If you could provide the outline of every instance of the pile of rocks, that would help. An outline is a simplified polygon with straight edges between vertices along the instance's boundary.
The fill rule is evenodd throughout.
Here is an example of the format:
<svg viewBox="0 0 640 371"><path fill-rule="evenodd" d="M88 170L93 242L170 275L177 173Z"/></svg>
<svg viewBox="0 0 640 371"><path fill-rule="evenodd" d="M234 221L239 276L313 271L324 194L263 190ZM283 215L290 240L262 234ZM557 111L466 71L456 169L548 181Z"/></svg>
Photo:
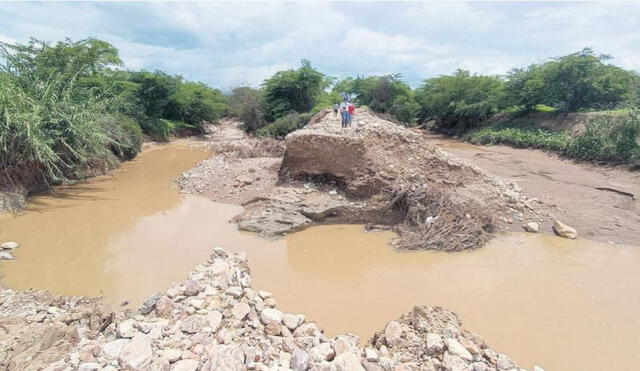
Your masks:
<svg viewBox="0 0 640 371"><path fill-rule="evenodd" d="M330 338L324 335L319 326L301 314L291 314L276 309L277 302L269 292L252 289L246 254L232 253L217 247L207 264L197 266L186 281L175 284L165 292L152 295L137 312L110 312L96 300L58 297L44 292L4 290L0 292L2 325L0 330L8 333L0 342L0 368L12 370L44 369L49 370L166 370L185 371L210 370L440 370L519 370L508 357L494 352L477 336L461 329L459 320L452 312L439 308L417 307L397 321L392 321L363 348L356 335L346 334Z"/></svg>

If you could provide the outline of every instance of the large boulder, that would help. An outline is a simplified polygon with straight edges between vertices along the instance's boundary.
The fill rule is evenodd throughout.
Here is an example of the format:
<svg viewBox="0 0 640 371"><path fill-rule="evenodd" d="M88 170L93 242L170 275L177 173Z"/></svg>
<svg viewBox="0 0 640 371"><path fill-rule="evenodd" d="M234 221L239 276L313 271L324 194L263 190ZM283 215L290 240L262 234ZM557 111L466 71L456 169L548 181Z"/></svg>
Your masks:
<svg viewBox="0 0 640 371"><path fill-rule="evenodd" d="M559 236L562 237L571 239L575 239L578 235L578 234L577 230L563 223L558 220L554 220L553 227L554 232Z"/></svg>

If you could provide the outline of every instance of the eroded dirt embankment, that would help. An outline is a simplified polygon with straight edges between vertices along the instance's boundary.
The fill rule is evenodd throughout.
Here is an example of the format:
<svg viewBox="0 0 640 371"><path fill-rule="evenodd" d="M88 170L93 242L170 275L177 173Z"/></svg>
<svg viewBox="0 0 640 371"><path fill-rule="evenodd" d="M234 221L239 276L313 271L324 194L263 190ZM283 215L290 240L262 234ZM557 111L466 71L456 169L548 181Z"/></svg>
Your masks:
<svg viewBox="0 0 640 371"><path fill-rule="evenodd" d="M508 227L507 220L529 221L537 218L530 201L515 184L504 182L431 145L419 134L378 117L364 110L357 115L351 128L341 129L337 118L327 112L317 114L306 127L288 135L283 144L251 138L239 139L230 122L224 123L211 134L213 146L221 154L201 163L178 180L185 192L199 192L217 201L240 202L247 210L235 220L241 229L273 236L298 230L313 223L326 222L366 223L393 227L400 235L397 248L455 250L479 247L490 238L492 232Z"/></svg>

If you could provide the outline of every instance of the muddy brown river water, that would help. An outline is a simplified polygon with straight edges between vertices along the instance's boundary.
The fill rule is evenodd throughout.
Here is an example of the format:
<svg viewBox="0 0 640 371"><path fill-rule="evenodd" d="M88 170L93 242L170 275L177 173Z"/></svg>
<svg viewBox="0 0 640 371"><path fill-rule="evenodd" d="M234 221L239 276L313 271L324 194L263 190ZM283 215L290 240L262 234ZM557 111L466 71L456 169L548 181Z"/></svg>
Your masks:
<svg viewBox="0 0 640 371"><path fill-rule="evenodd" d="M360 225L320 225L272 242L239 231L227 221L243 210L238 206L214 203L205 198L180 195L172 180L209 154L181 142L149 149L114 173L85 183L57 189L54 195L34 197L24 214L0 217L0 240L20 241L15 260L0 263L1 284L14 288L43 288L66 295L101 295L116 307L125 300L136 306L153 292L164 290L173 282L182 280L194 266L206 260L214 246L248 253L255 287L274 292L282 310L304 313L317 322L331 335L352 331L365 339L415 304L440 305L458 312L467 328L480 334L496 350L507 353L519 364L530 369L535 362L548 370L640 370L640 274L640 248L591 242L587 240L566 240L551 236L514 233L499 236L483 249L463 253L395 252L387 244L394 235L389 232L365 233Z"/></svg>

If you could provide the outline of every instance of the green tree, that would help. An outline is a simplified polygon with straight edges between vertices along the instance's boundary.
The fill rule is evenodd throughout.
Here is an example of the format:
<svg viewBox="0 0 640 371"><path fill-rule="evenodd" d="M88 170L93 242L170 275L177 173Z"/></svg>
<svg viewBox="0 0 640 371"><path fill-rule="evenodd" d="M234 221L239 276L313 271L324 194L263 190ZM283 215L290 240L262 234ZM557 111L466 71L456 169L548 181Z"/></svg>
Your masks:
<svg viewBox="0 0 640 371"><path fill-rule="evenodd" d="M184 82L179 85L177 91L169 99L167 106L164 110L167 118L182 121L191 124L200 130L203 122L216 120L227 112L226 99L219 90L212 89L205 84L192 82Z"/></svg>
<svg viewBox="0 0 640 371"><path fill-rule="evenodd" d="M582 109L606 109L618 107L622 104L632 102L637 99L637 88L640 80L637 73L606 63L611 57L604 55L596 55L592 49L586 48L581 51L557 58L542 64L534 64L525 69L514 69L507 76L507 90L510 102L527 110L531 110L538 104L544 104L563 111L573 112Z"/></svg>
<svg viewBox="0 0 640 371"><path fill-rule="evenodd" d="M308 60L302 60L301 67L296 70L290 70L280 71L270 78L264 81L263 85L264 95L264 109L265 116L268 121L273 121L290 113L295 112L301 113L310 111L314 106L317 99L330 84L331 80L326 76L313 68Z"/></svg>
<svg viewBox="0 0 640 371"><path fill-rule="evenodd" d="M421 114L422 118L431 117L436 118L438 126L443 129L449 129L453 128L462 129L475 124L490 114L496 112L505 106L505 87L503 81L498 77L473 74L465 70L457 70L454 74L441 76L426 80L423 86L418 89L417 98L422 110Z"/></svg>
<svg viewBox="0 0 640 371"><path fill-rule="evenodd" d="M263 104L263 96L261 90L245 86L233 89L227 98L231 115L235 116L242 121L244 130L248 132L253 132L264 126L266 124L265 115L262 110Z"/></svg>

